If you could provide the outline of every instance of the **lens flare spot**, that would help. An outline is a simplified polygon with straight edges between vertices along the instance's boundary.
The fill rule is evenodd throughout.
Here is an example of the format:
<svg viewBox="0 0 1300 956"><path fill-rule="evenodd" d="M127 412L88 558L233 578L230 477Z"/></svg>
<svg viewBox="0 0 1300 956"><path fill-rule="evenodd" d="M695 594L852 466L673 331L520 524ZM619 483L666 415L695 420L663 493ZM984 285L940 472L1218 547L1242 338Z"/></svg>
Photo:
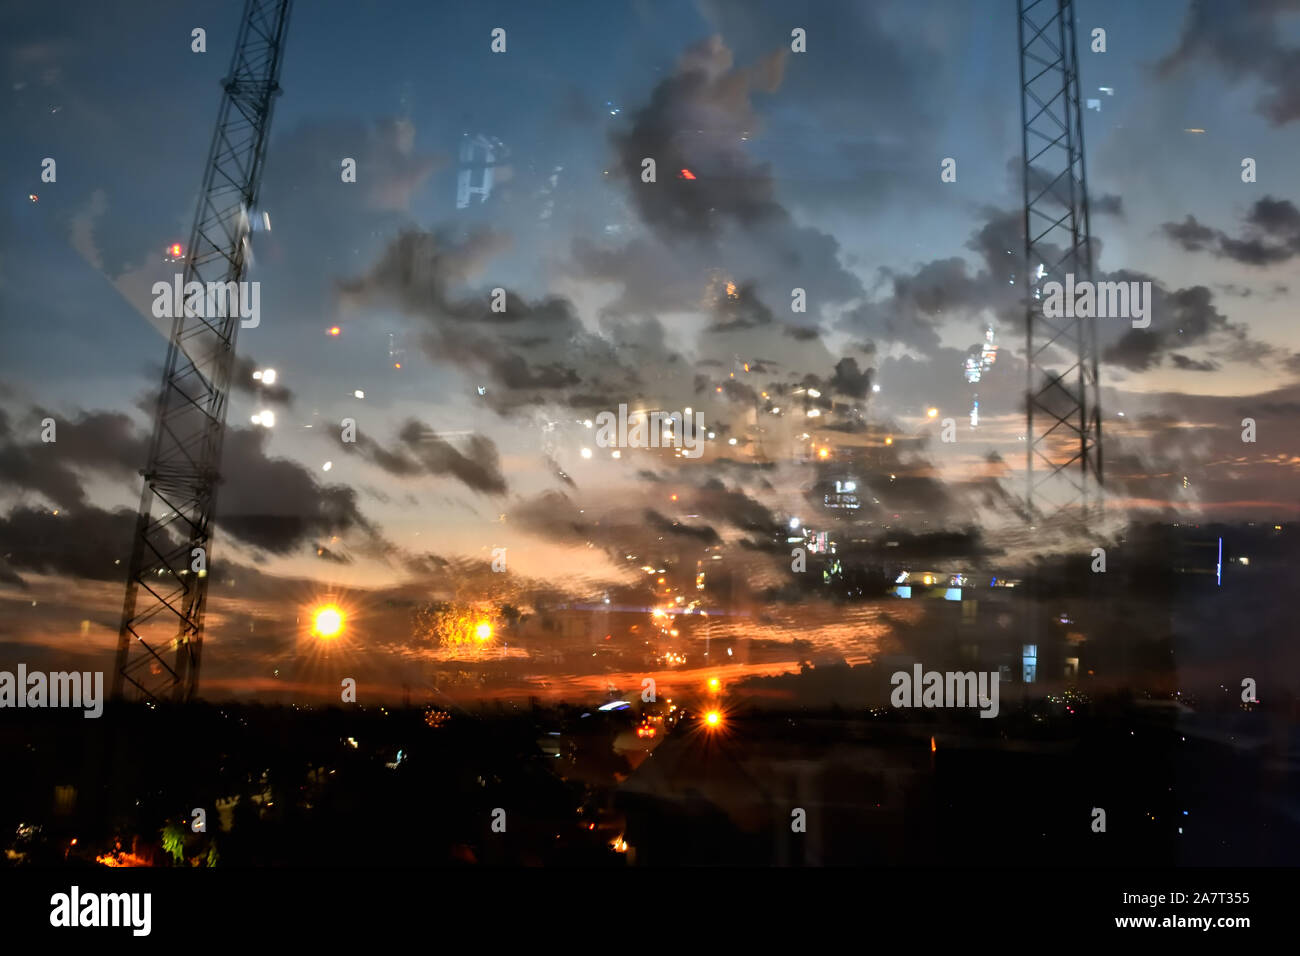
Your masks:
<svg viewBox="0 0 1300 956"><path fill-rule="evenodd" d="M340 607L330 604L316 609L313 618L313 634L323 639L333 639L342 633L345 619Z"/></svg>

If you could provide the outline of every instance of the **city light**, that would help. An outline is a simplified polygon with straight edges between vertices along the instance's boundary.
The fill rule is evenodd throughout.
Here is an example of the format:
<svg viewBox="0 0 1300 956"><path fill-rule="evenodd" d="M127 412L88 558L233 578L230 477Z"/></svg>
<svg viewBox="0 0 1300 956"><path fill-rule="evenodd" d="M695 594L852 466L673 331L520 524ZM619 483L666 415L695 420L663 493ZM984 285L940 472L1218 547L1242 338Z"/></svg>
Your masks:
<svg viewBox="0 0 1300 956"><path fill-rule="evenodd" d="M336 337L340 335L341 331L340 327L336 326L332 326L327 330L327 334L331 336Z"/></svg>
<svg viewBox="0 0 1300 956"><path fill-rule="evenodd" d="M930 407L927 411L927 416L932 419L938 416L938 409L935 407Z"/></svg>
<svg viewBox="0 0 1300 956"><path fill-rule="evenodd" d="M318 608L314 611L312 632L315 636L328 640L339 636L342 632L345 620L343 612L337 605L329 604Z"/></svg>

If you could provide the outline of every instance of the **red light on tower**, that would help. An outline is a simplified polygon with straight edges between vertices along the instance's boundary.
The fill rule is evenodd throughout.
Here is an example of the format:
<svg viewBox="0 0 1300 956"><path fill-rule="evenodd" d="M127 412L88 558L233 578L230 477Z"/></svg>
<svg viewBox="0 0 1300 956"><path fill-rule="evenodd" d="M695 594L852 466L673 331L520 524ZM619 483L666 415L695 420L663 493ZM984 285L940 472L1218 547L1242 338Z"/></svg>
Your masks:
<svg viewBox="0 0 1300 956"><path fill-rule="evenodd" d="M696 180L697 177L687 168L682 168L678 174L678 178L688 180Z"/></svg>
<svg viewBox="0 0 1300 956"><path fill-rule="evenodd" d="M337 337L341 333L341 329L337 326L334 326L328 329L327 334L333 337Z"/></svg>
<svg viewBox="0 0 1300 956"><path fill-rule="evenodd" d="M174 257L179 258L182 253L182 245L178 244L173 244L170 248L170 254Z"/></svg>

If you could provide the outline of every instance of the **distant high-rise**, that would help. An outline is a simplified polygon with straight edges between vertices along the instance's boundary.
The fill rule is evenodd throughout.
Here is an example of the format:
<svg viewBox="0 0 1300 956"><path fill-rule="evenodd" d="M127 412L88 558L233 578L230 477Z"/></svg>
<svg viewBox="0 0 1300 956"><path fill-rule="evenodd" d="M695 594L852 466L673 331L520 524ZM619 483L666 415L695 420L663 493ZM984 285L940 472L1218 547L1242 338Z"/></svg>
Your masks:
<svg viewBox="0 0 1300 956"><path fill-rule="evenodd" d="M499 139L479 134L464 133L460 141L458 155L457 194L456 209L465 209L485 202L491 194L494 184L494 167L502 163L508 151Z"/></svg>

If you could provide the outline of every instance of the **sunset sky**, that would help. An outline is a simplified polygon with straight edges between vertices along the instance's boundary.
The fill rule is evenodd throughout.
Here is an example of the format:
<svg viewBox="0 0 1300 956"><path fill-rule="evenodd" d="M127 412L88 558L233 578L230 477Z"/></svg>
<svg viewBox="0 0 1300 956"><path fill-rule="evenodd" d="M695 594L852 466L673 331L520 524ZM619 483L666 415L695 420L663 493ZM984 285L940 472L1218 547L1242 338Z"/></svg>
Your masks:
<svg viewBox="0 0 1300 956"><path fill-rule="evenodd" d="M323 673L301 645L301 614L323 595L344 595L356 613L353 653L388 661L380 681L400 685L403 664L429 652L395 600L520 600L546 590L581 603L639 583L655 549L726 547L754 582L790 563L741 546L798 517L813 525L809 469L793 460L800 433L837 455L873 449L863 524L923 513L929 530L1014 524L1024 461L1020 127L1015 6L1010 0L805 3L738 0L532 3L298 2L292 17L260 200L272 226L252 239L262 324L240 332L213 555L205 685L212 696L272 686L281 667L307 688ZM149 288L179 271L162 253L188 237L240 4L73 1L0 11L6 128L0 150L6 185L0 227L0 659L109 669L166 336ZM1281 522L1300 512L1300 208L1300 1L1079 0L1079 31L1085 129L1097 278L1151 281L1155 298L1150 328L1100 320L1108 492L1117 515ZM598 449L584 422L617 407L697 410L715 436L698 462L655 451ZM510 154L482 208L456 209L457 149L464 133L496 137ZM993 328L999 357L977 386L965 381L962 364ZM1087 51L1092 28L1106 29L1107 52ZM208 53L190 52L192 28L206 28ZM41 418L57 419L58 442L40 441ZM252 370L275 368L276 386L260 390ZM958 442L939 442L941 420L957 421ZM357 443L340 442L341 419L357 421ZM957 159L957 182L939 181L944 157ZM1241 442L1242 418L1257 420L1258 442ZM494 27L507 30L507 53L490 52ZM807 30L807 53L790 52L794 27ZM791 289L807 290L807 312L791 312ZM509 573L491 571L492 549L504 547ZM657 183L639 179L646 156L657 158ZM43 158L57 160L57 182L40 182ZM357 160L357 182L340 182L343 158ZM495 287L507 289L506 313L488 308ZM1256 160L1257 182L1242 183L1242 158ZM250 423L263 408L275 411L272 429Z"/></svg>

